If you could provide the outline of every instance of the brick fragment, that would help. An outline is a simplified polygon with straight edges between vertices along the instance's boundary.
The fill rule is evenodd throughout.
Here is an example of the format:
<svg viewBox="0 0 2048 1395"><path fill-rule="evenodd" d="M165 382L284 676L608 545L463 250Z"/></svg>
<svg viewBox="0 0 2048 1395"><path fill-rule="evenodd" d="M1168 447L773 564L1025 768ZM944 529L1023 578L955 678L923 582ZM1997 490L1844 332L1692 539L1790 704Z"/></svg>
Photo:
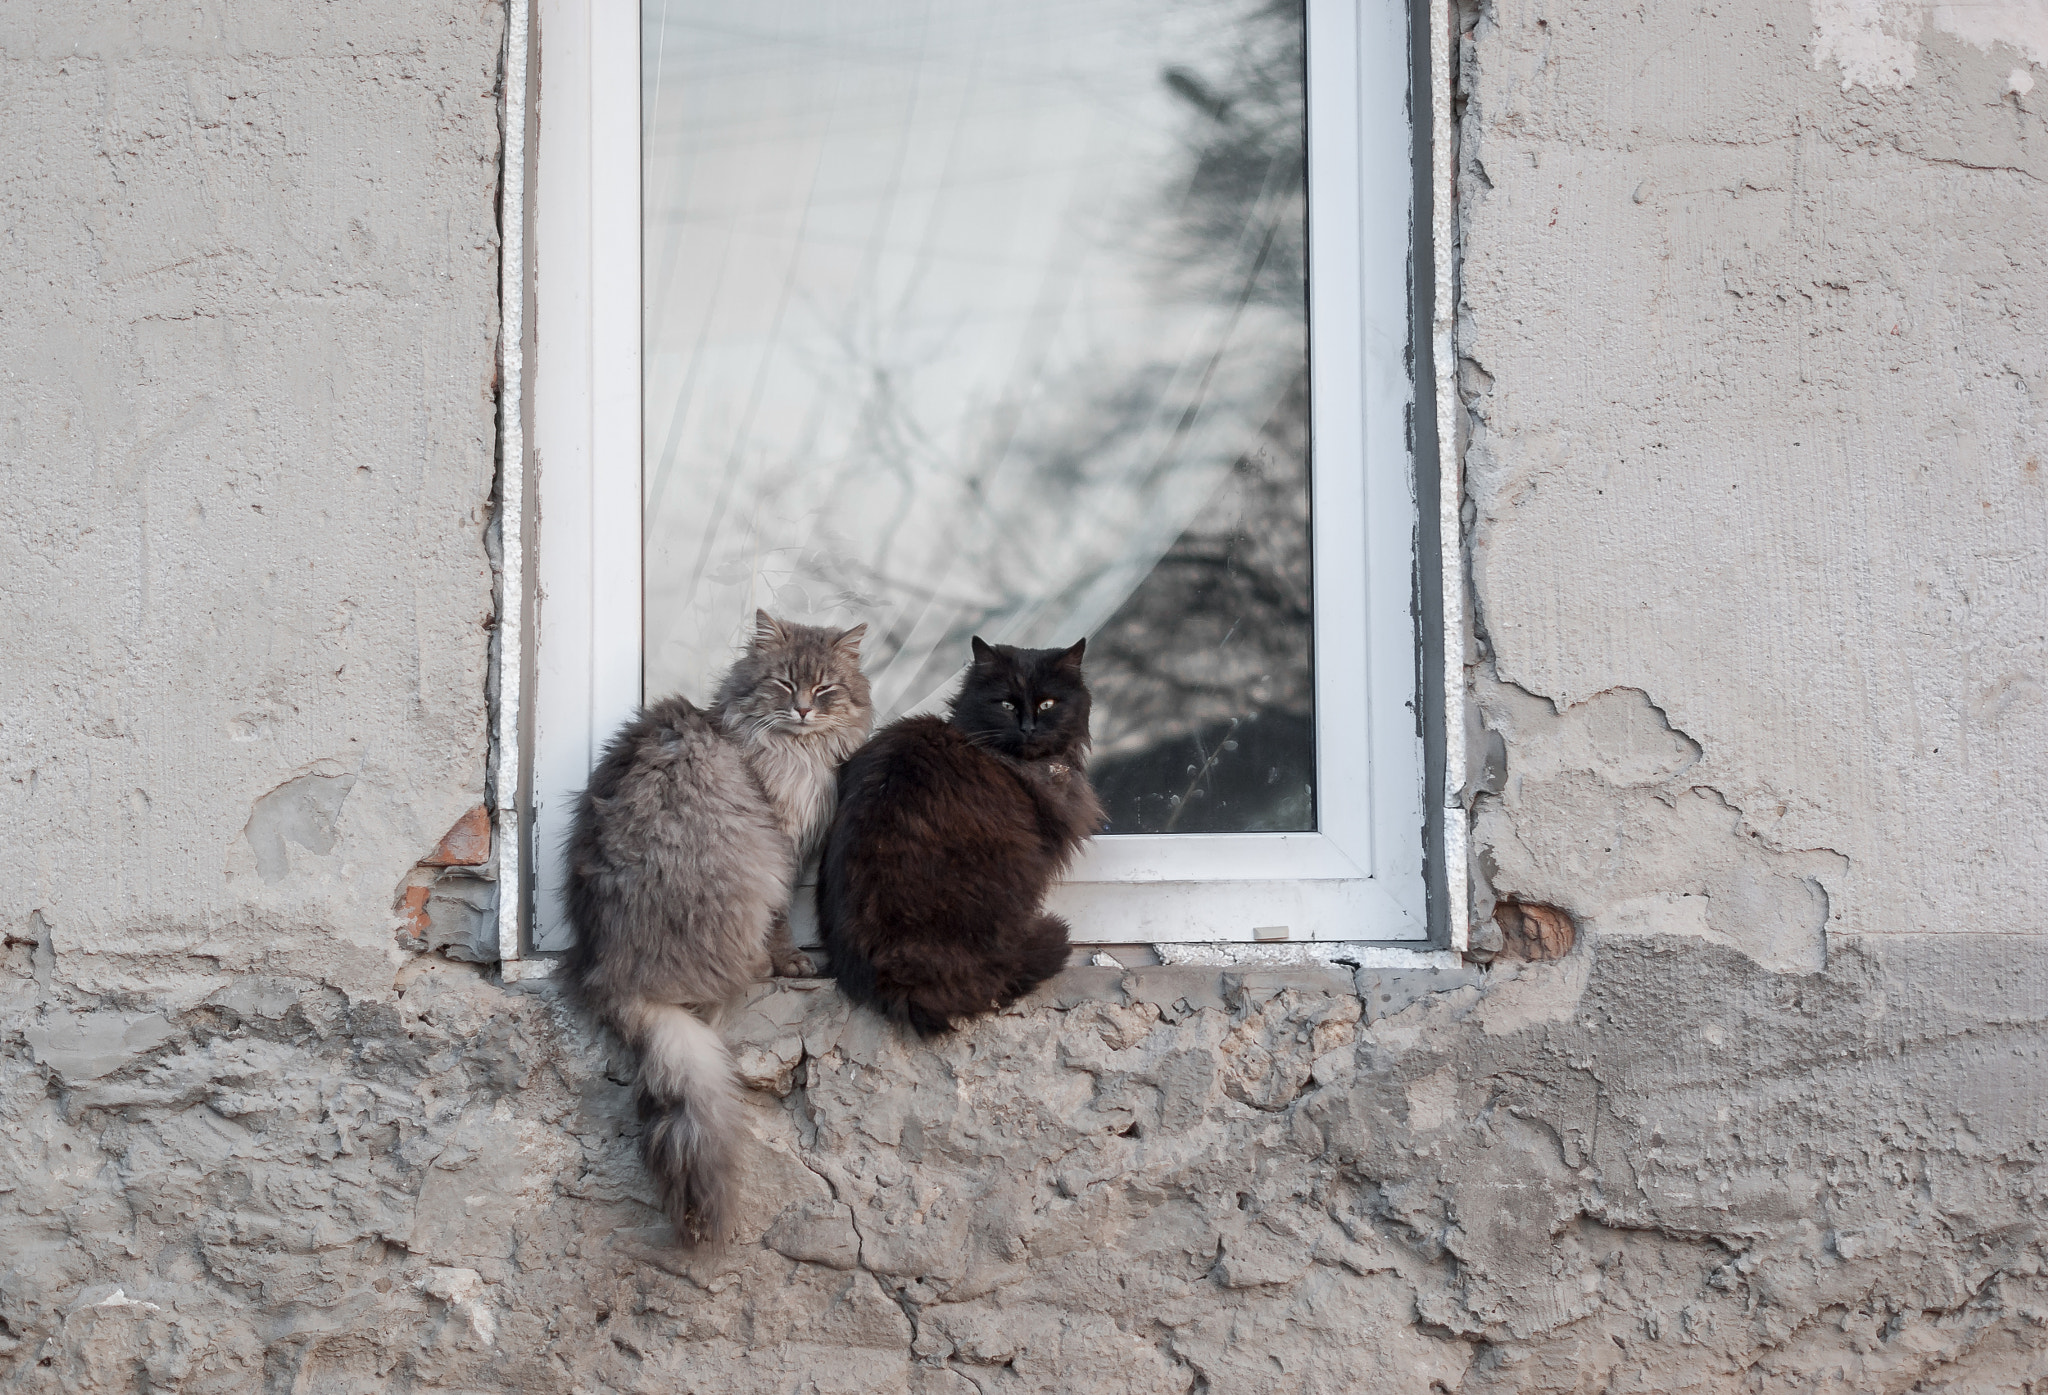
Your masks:
<svg viewBox="0 0 2048 1395"><path fill-rule="evenodd" d="M430 885L423 884L405 887L400 907L401 914L405 917L406 925L400 933L403 941L409 942L408 947L417 947L424 939L429 923L427 904L431 889Z"/></svg>
<svg viewBox="0 0 2048 1395"><path fill-rule="evenodd" d="M1558 960L1571 951L1576 939L1575 925L1568 913L1557 907L1542 904L1502 900L1496 908L1495 919L1502 931L1505 942L1499 957L1532 961Z"/></svg>
<svg viewBox="0 0 2048 1395"><path fill-rule="evenodd" d="M475 866L488 862L491 849L491 831L488 811L480 804L468 811L452 826L431 854L421 860L421 865L430 867Z"/></svg>

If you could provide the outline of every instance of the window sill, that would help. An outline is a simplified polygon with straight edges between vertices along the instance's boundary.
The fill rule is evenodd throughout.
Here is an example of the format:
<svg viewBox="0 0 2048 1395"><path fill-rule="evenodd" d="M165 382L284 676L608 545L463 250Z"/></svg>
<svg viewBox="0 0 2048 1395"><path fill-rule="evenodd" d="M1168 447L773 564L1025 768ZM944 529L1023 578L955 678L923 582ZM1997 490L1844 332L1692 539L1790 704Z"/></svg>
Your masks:
<svg viewBox="0 0 2048 1395"><path fill-rule="evenodd" d="M1404 1005L1419 995L1477 982L1480 971L1449 951L1400 949L1335 942L1276 946L1240 944L1079 945L1069 968L1007 1011L1049 1006L1065 1010L1090 1002L1146 1003L1181 1015L1205 1007L1233 1010L1261 1003L1285 990L1356 996ZM504 983L540 985L552 978L558 955L508 961L501 966ZM753 991L751 1002L775 991L813 992L832 984L831 978L767 980ZM1104 957L1114 963L1089 962Z"/></svg>

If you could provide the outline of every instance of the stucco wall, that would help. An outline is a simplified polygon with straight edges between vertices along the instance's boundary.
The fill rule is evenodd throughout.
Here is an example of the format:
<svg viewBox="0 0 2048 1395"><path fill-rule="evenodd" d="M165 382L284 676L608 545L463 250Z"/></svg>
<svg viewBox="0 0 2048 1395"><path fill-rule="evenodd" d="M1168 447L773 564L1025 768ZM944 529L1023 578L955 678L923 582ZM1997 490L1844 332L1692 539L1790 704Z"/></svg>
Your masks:
<svg viewBox="0 0 2048 1395"><path fill-rule="evenodd" d="M2019 44L2048 43L2048 21L2014 20L1987 51L1928 27L1911 84L1845 85L1797 6L1730 5L1705 13L1501 3L1478 15L1470 45L1462 188L1466 235L1460 349L1473 426L1468 462L1475 584L1488 654L1479 700L1513 745L1542 730L1563 743L1510 761L1501 799L1481 812L1481 834L1508 883L1579 908L1606 934L1697 932L1787 970L1821 967L1823 933L2035 934L2048 928L2033 888L2048 849L2048 817L2035 793L2048 739L2043 608L2048 571L2048 200L2048 135ZM1833 34L1873 6L1815 4Z"/></svg>
<svg viewBox="0 0 2048 1395"><path fill-rule="evenodd" d="M0 499L6 585L3 827L10 936L52 937L64 977L94 991L161 992L193 970L267 967L319 978L349 992L390 992L389 909L396 878L482 796L491 571L483 543L494 458L496 78L502 10L483 4L76 4L0 7L8 136L0 153L5 335L0 335L7 487Z"/></svg>
<svg viewBox="0 0 2048 1395"><path fill-rule="evenodd" d="M1476 633L1472 695L1502 754L1474 773L1478 890L1566 906L1583 932L1565 960L1431 973L1077 969L1040 998L938 1046L902 1040L818 984L765 986L733 1026L754 1091L748 1232L721 1252L669 1250L635 1163L624 1064L538 985L408 948L400 909L415 864L483 793L500 10L471 4L123 6L16 2L1 8L0 431L6 462L0 721L0 1384L31 1390L2028 1391L2048 1380L2047 959L2029 877L2043 860L2044 301L2044 131L2019 7L1494 5L1463 16L1460 327Z"/></svg>

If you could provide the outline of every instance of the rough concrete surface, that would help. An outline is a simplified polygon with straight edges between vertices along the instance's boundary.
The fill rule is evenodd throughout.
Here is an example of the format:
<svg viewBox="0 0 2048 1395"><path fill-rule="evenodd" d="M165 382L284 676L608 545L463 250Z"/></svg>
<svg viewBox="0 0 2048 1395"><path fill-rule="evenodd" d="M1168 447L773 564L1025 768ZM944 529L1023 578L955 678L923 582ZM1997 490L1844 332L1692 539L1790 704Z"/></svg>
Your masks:
<svg viewBox="0 0 2048 1395"><path fill-rule="evenodd" d="M1707 935L1783 968L1818 966L1824 929L1851 933L2048 932L2036 883L2048 845L2048 807L2037 796L2048 739L2043 573L2048 573L2048 94L2011 90L2020 48L1921 29L1909 85L1845 88L1813 25L1873 5L1732 3L1706 9L1503 0L1469 13L1463 55L1461 379L1473 425L1466 461L1477 616L1488 646L1476 696L1510 746L1503 791L1481 809L1479 839L1517 890L1570 907L1596 930Z"/></svg>
<svg viewBox="0 0 2048 1395"><path fill-rule="evenodd" d="M1787 979L1715 945L1625 940L1570 961L1460 976L1385 1001L1372 970L1360 985L1271 972L1075 970L1038 999L941 1044L910 1041L818 983L763 986L731 1029L753 1104L744 1232L718 1251L673 1250L637 1161L626 1062L561 1009L551 990L508 992L475 968L422 958L393 998L357 1001L312 980L243 977L143 1031L38 984L30 945L11 952L8 1015L40 1013L46 1035L0 1060L7 1271L0 1278L9 1389L745 1391L2028 1391L2048 1375L2039 1010L2048 964L2014 967L1994 937L1853 941L1823 976Z"/></svg>
<svg viewBox="0 0 2048 1395"><path fill-rule="evenodd" d="M485 533L495 454L494 356L500 6L379 0L342 6L238 0L172 5L10 0L0 6L0 227L0 435L8 485L0 495L0 652L7 656L0 720L0 850L13 933L38 909L69 975L146 992L195 961L315 972L351 992L390 991L392 902L401 878L483 794L486 658L493 603Z"/></svg>
<svg viewBox="0 0 2048 1395"><path fill-rule="evenodd" d="M1577 934L1563 959L1456 969L1192 968L1134 948L942 1043L906 1040L815 982L764 985L729 1026L751 1093L745 1231L714 1252L671 1248L636 1161L628 1062L537 981L509 987L487 966L452 962L489 897L468 812L484 801L501 9L472 3L129 5L0 0L0 427L8 488L0 493L0 1389L28 1391L1293 1392L2042 1392L2048 1389L2048 961L2034 881L2048 847L2045 658L2048 171L2028 6L1494 3L1460 14L1460 387L1468 417L1476 900L1564 910Z"/></svg>

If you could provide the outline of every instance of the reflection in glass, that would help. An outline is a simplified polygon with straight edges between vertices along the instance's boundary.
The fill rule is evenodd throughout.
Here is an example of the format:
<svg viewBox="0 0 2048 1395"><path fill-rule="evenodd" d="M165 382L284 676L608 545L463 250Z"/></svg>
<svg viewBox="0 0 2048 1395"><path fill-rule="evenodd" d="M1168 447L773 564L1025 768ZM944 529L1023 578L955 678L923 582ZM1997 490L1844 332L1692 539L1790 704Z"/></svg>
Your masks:
<svg viewBox="0 0 2048 1395"><path fill-rule="evenodd" d="M1116 832L1210 832L1314 828L1301 3L1115 0L1051 4L646 0L643 11L646 686L701 696L760 606L794 620L871 624L867 663L882 718L942 704L974 633L992 641L1046 646L1089 634L1098 784Z"/></svg>

